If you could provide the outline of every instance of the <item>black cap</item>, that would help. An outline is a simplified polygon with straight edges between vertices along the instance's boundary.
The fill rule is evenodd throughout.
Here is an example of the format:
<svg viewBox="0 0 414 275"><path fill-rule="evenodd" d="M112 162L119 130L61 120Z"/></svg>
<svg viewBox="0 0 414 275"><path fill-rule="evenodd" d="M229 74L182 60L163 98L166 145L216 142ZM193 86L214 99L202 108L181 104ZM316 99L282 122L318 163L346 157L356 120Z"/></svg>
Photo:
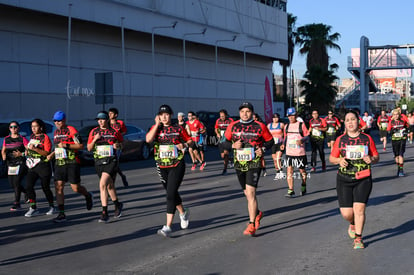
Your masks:
<svg viewBox="0 0 414 275"><path fill-rule="evenodd" d="M252 104L248 102L244 102L240 105L239 110L240 110L244 108L248 108L249 109L253 112L254 112L254 109Z"/></svg>
<svg viewBox="0 0 414 275"><path fill-rule="evenodd" d="M105 111L100 111L96 116L96 120L101 119L109 120L107 119L109 119L109 116L107 112Z"/></svg>
<svg viewBox="0 0 414 275"><path fill-rule="evenodd" d="M158 114L165 113L167 113L171 115L173 114L172 108L168 105L161 105L159 108Z"/></svg>

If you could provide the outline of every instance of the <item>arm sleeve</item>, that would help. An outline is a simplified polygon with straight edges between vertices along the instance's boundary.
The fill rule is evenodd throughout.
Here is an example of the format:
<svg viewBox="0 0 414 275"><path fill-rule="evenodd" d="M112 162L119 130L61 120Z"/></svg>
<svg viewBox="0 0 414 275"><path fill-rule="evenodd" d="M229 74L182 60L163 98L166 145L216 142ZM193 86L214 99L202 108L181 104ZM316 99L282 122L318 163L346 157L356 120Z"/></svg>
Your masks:
<svg viewBox="0 0 414 275"><path fill-rule="evenodd" d="M52 145L49 137L45 134L44 136L45 138L44 143L43 147L44 145L44 151L51 152Z"/></svg>

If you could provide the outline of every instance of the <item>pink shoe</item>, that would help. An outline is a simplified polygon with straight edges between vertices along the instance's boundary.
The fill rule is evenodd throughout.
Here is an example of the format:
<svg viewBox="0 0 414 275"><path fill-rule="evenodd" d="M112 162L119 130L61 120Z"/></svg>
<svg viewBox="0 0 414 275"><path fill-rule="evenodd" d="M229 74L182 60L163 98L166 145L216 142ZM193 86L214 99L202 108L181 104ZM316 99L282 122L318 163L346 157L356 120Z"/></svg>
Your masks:
<svg viewBox="0 0 414 275"><path fill-rule="evenodd" d="M200 169L200 171L203 171L205 166L206 166L206 162L205 161L201 164Z"/></svg>

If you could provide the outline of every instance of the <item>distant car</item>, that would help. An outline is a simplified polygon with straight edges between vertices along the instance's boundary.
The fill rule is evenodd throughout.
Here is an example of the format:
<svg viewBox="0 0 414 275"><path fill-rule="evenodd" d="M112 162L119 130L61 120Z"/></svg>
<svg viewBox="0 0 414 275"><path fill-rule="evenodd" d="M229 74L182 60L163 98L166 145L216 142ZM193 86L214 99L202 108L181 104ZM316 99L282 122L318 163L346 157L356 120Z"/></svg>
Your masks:
<svg viewBox="0 0 414 275"><path fill-rule="evenodd" d="M129 160L142 159L148 159L152 153L152 145L146 143L146 131L141 128L131 125L126 124L127 134L124 135L124 140L122 144L122 148L121 161ZM86 126L80 129L79 133L85 146L84 149L79 151L80 160L82 164L87 165L91 165L94 163L93 154L86 149L86 145L88 140L89 134L92 129L98 126L97 124L93 125Z"/></svg>

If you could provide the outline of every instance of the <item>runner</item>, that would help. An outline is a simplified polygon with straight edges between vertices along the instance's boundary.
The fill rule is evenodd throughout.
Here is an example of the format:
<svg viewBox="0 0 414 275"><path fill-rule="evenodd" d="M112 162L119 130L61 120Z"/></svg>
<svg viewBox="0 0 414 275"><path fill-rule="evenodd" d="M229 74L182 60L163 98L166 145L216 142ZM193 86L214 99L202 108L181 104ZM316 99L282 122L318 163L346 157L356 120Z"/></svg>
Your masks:
<svg viewBox="0 0 414 275"><path fill-rule="evenodd" d="M26 194L26 190L21 184L23 179L27 172L27 168L25 164L24 157L25 147L28 143L27 139L19 134L19 123L15 121L11 121L9 124L10 135L9 135L4 138L1 152L3 161L6 164L8 173L8 180L10 184L14 191L14 202L9 211L18 211L22 210L20 202L21 197L21 193Z"/></svg>
<svg viewBox="0 0 414 275"><path fill-rule="evenodd" d="M185 114L183 112L179 112L177 115L178 125L184 127L184 128L188 127L186 123L184 118Z"/></svg>
<svg viewBox="0 0 414 275"><path fill-rule="evenodd" d="M398 109L394 109L392 112L392 117L387 129L391 136L392 144L393 151L397 168L397 176L401 177L405 176L403 169L404 161L404 155L406 144L408 125L406 121L402 118L400 113Z"/></svg>
<svg viewBox="0 0 414 275"><path fill-rule="evenodd" d="M332 164L339 165L336 187L340 210L342 217L349 222L348 233L350 238L354 239L353 248L358 249L364 248L364 244L362 240L362 234L365 221L365 214L366 204L372 189L371 164L378 162L379 156L372 138L368 135L359 131L358 126L358 115L355 111L349 110L345 116L345 123L346 133L337 138L329 159Z"/></svg>
<svg viewBox="0 0 414 275"><path fill-rule="evenodd" d="M305 168L307 164L307 159L306 155L305 144L309 138L309 132L304 123L296 120L296 116L297 114L295 108L292 107L287 109L287 114L289 122L284 129L284 144L280 146L282 150L286 149L287 175L286 175L288 186L288 191L285 197L291 198L295 197L294 186L294 167L298 168L302 179L301 190L301 196L305 195L307 191L306 184L307 178L307 174Z"/></svg>
<svg viewBox="0 0 414 275"><path fill-rule="evenodd" d="M332 152L333 145L337 136L337 134L341 127L341 123L339 122L338 118L334 116L333 111L329 110L328 112L328 116L324 119L327 125L326 138L327 146L332 149L331 150Z"/></svg>
<svg viewBox="0 0 414 275"><path fill-rule="evenodd" d="M57 111L53 116L53 120L57 129L54 131L54 146L55 148L53 152L47 156L48 161L55 158L55 164L54 175L56 194L56 201L58 206L59 212L58 216L54 220L55 223L65 222L66 218L64 206L64 186L66 182L69 182L73 191L77 193L81 194L85 197L87 210L91 210L93 206L93 194L87 191L85 187L81 185L80 172L80 162L78 156L78 150L83 149L83 143L77 130L73 127L66 124L66 117L65 113L61 111Z"/></svg>
<svg viewBox="0 0 414 275"><path fill-rule="evenodd" d="M382 110L380 116L378 116L377 122L378 130L379 128L380 141L382 142L383 146L383 151L386 151L387 137L388 133L387 129L390 122L390 117L386 114L385 110Z"/></svg>
<svg viewBox="0 0 414 275"><path fill-rule="evenodd" d="M31 123L32 134L29 142L27 146L27 155L26 164L28 168L28 173L26 179L26 187L30 204L29 211L24 215L27 217L31 217L39 214L36 203L36 195L34 187L37 180L40 179L42 188L49 205L49 209L46 213L46 215L52 215L56 212L54 205L54 197L50 188L50 184L52 173L51 165L47 158L51 151L51 143L50 139L46 133L46 126L42 119L34 119Z"/></svg>
<svg viewBox="0 0 414 275"><path fill-rule="evenodd" d="M97 221L105 223L109 221L108 208L108 193L115 206L114 215L115 219L121 217L123 208L123 203L119 202L114 184L118 170L119 160L117 156L117 150L121 149L123 139L120 131L118 131L109 125L109 116L106 111L102 111L97 114L96 119L99 126L91 130L89 134L87 146L88 151L93 151L96 171L100 180L99 182L100 196L102 207L102 211L101 218Z"/></svg>
<svg viewBox="0 0 414 275"><path fill-rule="evenodd" d="M226 139L224 135L225 131L229 125L233 122L233 119L229 117L227 111L223 109L219 111L220 116L216 121L215 125L215 129L216 135L219 141L218 146L220 153L221 157L224 161L224 167L222 173L222 175L226 175L229 162L229 153L231 150L231 146L227 146L230 144L226 142L225 143Z"/></svg>
<svg viewBox="0 0 414 275"><path fill-rule="evenodd" d="M118 117L119 112L117 108L110 108L108 111L109 116L110 120L110 126L114 129L118 131L123 136L127 133L127 129L123 121L117 119ZM121 149L117 150L116 149L118 162L117 168L117 172L121 177L124 187L128 187L130 185L129 184L126 177L121 170L119 161L122 151Z"/></svg>
<svg viewBox="0 0 414 275"><path fill-rule="evenodd" d="M327 127L325 120L320 118L317 110L312 110L312 118L309 122L310 141L312 150L311 159L311 165L312 167L310 171L315 173L316 169L317 150L318 151L322 164L322 171L326 171L326 166L324 148L324 143L325 137L324 137Z"/></svg>
<svg viewBox="0 0 414 275"><path fill-rule="evenodd" d="M283 143L284 138L283 131L285 124L282 122L280 122L280 116L278 113L274 113L272 119L272 123L267 124L267 127L272 135L274 140L274 144L272 147L272 158L274 162L274 166L276 171L276 174L274 180L276 180L280 177L279 173L282 173L282 164L281 162L283 150L280 148Z"/></svg>
<svg viewBox="0 0 414 275"><path fill-rule="evenodd" d="M189 210L184 208L178 190L182 182L185 172L185 166L184 155L181 150L185 147L191 147L193 143L192 139L182 127L177 125L171 125L171 119L173 112L170 106L166 105L161 105L158 113L155 118L155 123L147 134L146 139L147 143L154 142L154 156L156 163L158 173L161 181L166 191L167 208L166 215L166 223L157 233L165 237L169 237L172 231L171 227L176 210L179 211L181 229L187 229L189 225Z"/></svg>
<svg viewBox="0 0 414 275"><path fill-rule="evenodd" d="M409 125L409 129L408 138L410 144L412 144L413 140L414 130L414 112L409 112L407 115L407 121Z"/></svg>
<svg viewBox="0 0 414 275"><path fill-rule="evenodd" d="M369 135L374 121L373 117L366 111L365 110L363 118L362 116L362 119L366 124L367 127L366 128L364 131L365 133Z"/></svg>
<svg viewBox="0 0 414 275"><path fill-rule="evenodd" d="M274 143L273 138L266 126L266 125L253 119L254 108L251 103L245 102L240 105L239 110L240 120L231 123L227 128L225 134L226 142L231 142L234 150L234 167L240 184L246 197L248 205L249 223L243 234L250 236L254 236L256 231L260 226L260 222L263 216L263 212L259 210L256 192L261 171L261 159L263 155L263 147L270 149Z"/></svg>
<svg viewBox="0 0 414 275"><path fill-rule="evenodd" d="M199 144L201 136L201 133L205 132L206 130L204 126L200 121L196 119L196 116L194 112L190 111L189 113L188 111L188 121L186 122L189 127L188 128L188 133L191 137L194 142L193 142L191 147L189 147L189 153L193 163L191 170L195 170L197 165L197 159L201 165L200 166L200 170L204 170L206 163L201 157L200 152L202 145Z"/></svg>

